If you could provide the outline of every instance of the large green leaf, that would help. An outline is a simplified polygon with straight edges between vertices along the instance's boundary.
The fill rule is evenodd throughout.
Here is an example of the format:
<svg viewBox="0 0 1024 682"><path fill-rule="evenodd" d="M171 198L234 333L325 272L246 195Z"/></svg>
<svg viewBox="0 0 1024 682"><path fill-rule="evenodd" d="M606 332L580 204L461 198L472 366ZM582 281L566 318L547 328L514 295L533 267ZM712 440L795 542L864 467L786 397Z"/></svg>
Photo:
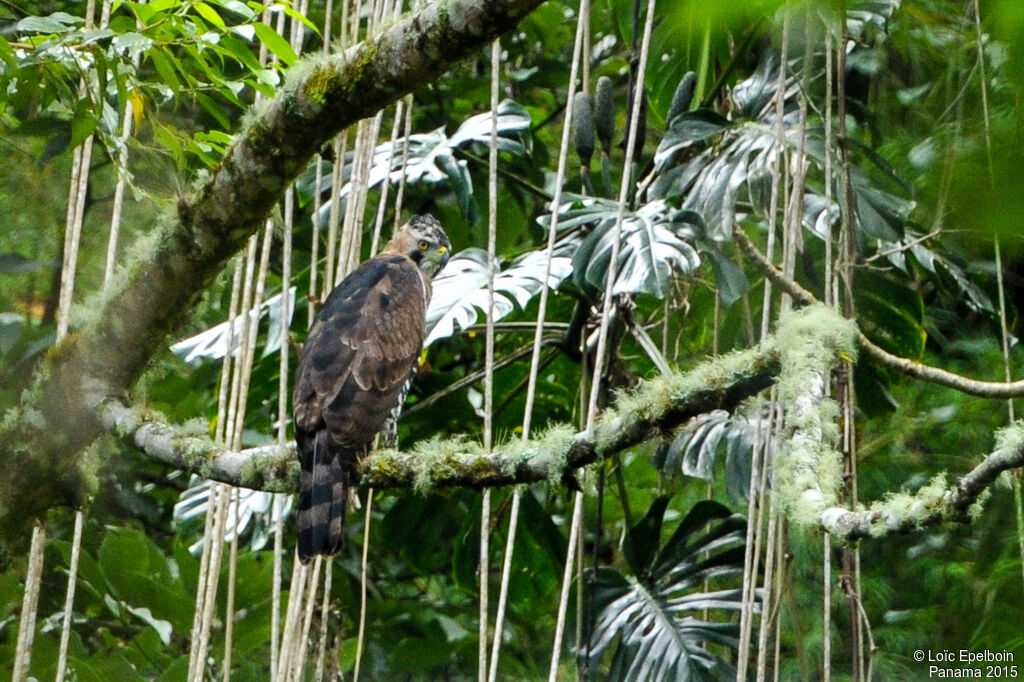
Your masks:
<svg viewBox="0 0 1024 682"><path fill-rule="evenodd" d="M375 149L367 183L367 187L374 187L385 181L397 184L403 177L407 183L447 184L452 190L464 216L471 222L475 221L477 210L471 177L465 160L456 157L456 150L489 144L493 113L488 111L466 119L452 135L447 135L443 127L427 133L418 133L379 144ZM496 111L497 144L499 150L521 157L527 156L531 146L528 132L531 124L530 113L514 100L502 100ZM326 224L333 198L330 174L325 171L320 187L322 193L330 195L321 207L320 224ZM347 158L342 177L343 185L338 195L344 201L351 190L352 153ZM313 167L311 167L299 182L300 196L312 196Z"/></svg>
<svg viewBox="0 0 1024 682"><path fill-rule="evenodd" d="M763 215L769 209L771 178L779 157L787 156L793 164L797 150L803 148L812 167L803 202L809 209L803 223L821 238L827 234L829 223L837 220L840 212L834 202L826 212L822 189L825 164L824 127L810 126L799 117L801 89L797 79L802 67L802 58L790 60L785 80L781 84L779 59L775 51L766 51L755 72L735 85L731 92L733 116L729 120L714 112L702 109L675 115L654 156L654 170L640 185L649 188L649 198L679 201L682 208L697 212L705 221L709 237L718 241L730 238L734 226L746 212ZM914 203L880 187L856 164L851 169L855 224L861 239L898 240ZM866 26L884 27L898 1L864 1L847 4L849 30L856 36L864 32ZM848 145L867 166L879 171L885 181L902 184L879 154L851 139ZM780 87L784 90L781 117L773 101ZM820 51L811 57L817 62L811 67L817 79L823 55Z"/></svg>
<svg viewBox="0 0 1024 682"><path fill-rule="evenodd" d="M652 504L642 519L634 525L626 535L623 546L623 553L634 574L643 575L647 573L657 553L660 542L660 536L664 512L671 497L665 496L659 496Z"/></svg>
<svg viewBox="0 0 1024 682"><path fill-rule="evenodd" d="M623 213L615 282L612 289L613 295L648 293L663 297L667 294L673 273L691 273L700 263L696 242L703 232L700 216L691 211L680 210L663 201L651 201L634 210ZM591 226L573 256L574 280L578 287L595 291L604 291L606 279L609 275L616 234L619 210L617 202L608 199L567 195L566 202L560 209L559 228L564 231L581 226ZM540 222L547 223L547 216Z"/></svg>
<svg viewBox="0 0 1024 682"><path fill-rule="evenodd" d="M458 330L464 330L476 322L478 311L487 313L489 301L487 285L487 253L477 248L469 248L457 253L433 282L433 291L426 318L427 337L424 345L429 345L439 339L450 336ZM494 321L498 321L513 311L516 305L524 309L528 302L541 291L546 275L549 288L554 289L572 273L571 244L560 244L549 260L545 249L530 251L517 258L506 267L497 271L494 278Z"/></svg>
<svg viewBox="0 0 1024 682"><path fill-rule="evenodd" d="M744 520L716 502L704 501L693 507L661 550L653 555L651 542L656 543L669 498L657 498L643 519L626 536L627 560L645 570L641 575L628 575L614 568L602 567L591 573L598 618L588 647L593 668L607 651L612 650L608 679L629 681L690 679L705 680L730 679L736 675L731 665L705 645L713 643L735 648L738 644L738 627L732 618L708 620L700 612L738 611L741 606L741 589L719 582L743 571ZM716 582L716 589L705 588L708 581Z"/></svg>
<svg viewBox="0 0 1024 682"><path fill-rule="evenodd" d="M670 475L679 472L686 476L696 477L710 482L714 480L715 463L723 449L725 454L724 464L726 489L730 499L735 501L745 499L749 488L750 463L758 429L767 429L767 421L759 415L731 414L723 410L715 410L694 419L681 429L669 444L660 449L654 463L662 473Z"/></svg>

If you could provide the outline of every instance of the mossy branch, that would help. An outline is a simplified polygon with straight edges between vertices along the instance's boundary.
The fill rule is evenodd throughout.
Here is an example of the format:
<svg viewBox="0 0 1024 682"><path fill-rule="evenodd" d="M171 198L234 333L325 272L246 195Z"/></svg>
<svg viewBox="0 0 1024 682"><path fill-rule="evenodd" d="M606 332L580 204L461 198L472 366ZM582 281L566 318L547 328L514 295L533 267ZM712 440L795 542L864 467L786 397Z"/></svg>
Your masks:
<svg viewBox="0 0 1024 682"><path fill-rule="evenodd" d="M829 433L834 426L814 423L811 431L794 429L794 416L800 420L799 392L792 392L785 404L792 406L788 421L789 433L796 435L788 439L780 466L781 480L776 481L779 497L793 520L806 525L818 525L840 539L851 540L913 530L950 521L969 522L980 513L988 488L1002 472L1024 467L1024 425L1020 422L997 432L997 449L953 485L947 485L946 474L939 474L915 493L895 493L866 507L853 510L836 507L834 496L828 492L837 490L838 462L832 446L836 435ZM1009 382L979 381L893 355L880 348L854 327L857 344L863 353L882 365L914 377L983 398L1006 398L1024 395L1024 380ZM764 275L799 303L810 306L819 306L816 297L776 268L740 229L733 234L736 243ZM822 393L812 390L801 398L832 411L833 407ZM782 357L783 366L799 368L801 364ZM779 343L785 347L793 347L791 342ZM798 386L808 386L807 381L799 381Z"/></svg>
<svg viewBox="0 0 1024 682"><path fill-rule="evenodd" d="M464 438L436 439L416 445L409 453L382 449L363 458L356 471L361 485L377 488L492 487L561 479L565 473L671 431L695 416L716 409L734 410L742 401L772 385L780 368L774 343L759 349L747 350L707 361L694 371L660 377L644 382L638 390L619 399L592 430L576 433L568 426L554 427L533 440L505 442L488 455L481 446ZM295 492L298 480L298 466L293 443L233 451L203 435L165 423L159 414L132 408L115 399L107 399L99 409L103 425L115 435L146 454L178 468L233 485L275 492Z"/></svg>
<svg viewBox="0 0 1024 682"><path fill-rule="evenodd" d="M781 319L777 343L780 349L782 370L778 387L779 401L785 408L785 435L775 468L775 496L789 517L803 525L813 523L822 510L837 503L842 481L842 460L837 450L839 431L836 424L840 410L828 394L829 376L838 361L853 361L856 356L856 327L824 305L813 305L801 311L784 313Z"/></svg>
<svg viewBox="0 0 1024 682"><path fill-rule="evenodd" d="M670 373L641 383L635 391L619 396L590 431L576 432L567 425L555 426L539 437L527 441L513 440L485 453L481 445L462 437L435 439L415 445L410 451L379 450L361 459L356 473L361 485L382 488L494 487L563 479L575 469L669 433L695 417L717 409L734 410L740 403L776 383L786 409L784 445L775 466L774 494L781 510L797 524L825 529L838 538L849 540L911 530L947 521L971 521L979 512L988 488L1003 471L1024 467L1024 423L1000 431L996 451L950 487L942 474L914 494L896 493L870 506L851 511L837 506L841 479L840 457L836 451L838 410L826 391L827 378L837 363L856 360L856 327L831 309L819 304L781 316L778 332L758 347L710 359L686 373ZM203 434L164 423L159 415L127 407L118 400L107 399L99 409L104 427L141 451L175 467L233 485L275 492L294 492L299 473L293 444L267 446L232 452Z"/></svg>
<svg viewBox="0 0 1024 682"><path fill-rule="evenodd" d="M955 485L948 485L945 474L938 475L915 493L896 493L868 507L853 511L840 508L829 508L821 514L821 526L835 536L847 540L876 537L895 532L907 532L947 522L971 522L981 513L981 506L988 494L988 488L1004 472L1024 467L1024 423L1018 422L997 432L997 448L970 472L958 479Z"/></svg>

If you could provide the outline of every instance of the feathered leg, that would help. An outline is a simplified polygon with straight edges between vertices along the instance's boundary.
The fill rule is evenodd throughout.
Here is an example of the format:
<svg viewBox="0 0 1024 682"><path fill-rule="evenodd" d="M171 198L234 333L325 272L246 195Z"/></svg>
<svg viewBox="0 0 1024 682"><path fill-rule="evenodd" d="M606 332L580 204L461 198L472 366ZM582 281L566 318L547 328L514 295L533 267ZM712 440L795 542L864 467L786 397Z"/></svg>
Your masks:
<svg viewBox="0 0 1024 682"><path fill-rule="evenodd" d="M324 429L314 434L297 434L301 468L298 513L298 549L300 560L307 564L316 554L333 555L341 549L347 508L349 481L348 469L354 457L334 442Z"/></svg>

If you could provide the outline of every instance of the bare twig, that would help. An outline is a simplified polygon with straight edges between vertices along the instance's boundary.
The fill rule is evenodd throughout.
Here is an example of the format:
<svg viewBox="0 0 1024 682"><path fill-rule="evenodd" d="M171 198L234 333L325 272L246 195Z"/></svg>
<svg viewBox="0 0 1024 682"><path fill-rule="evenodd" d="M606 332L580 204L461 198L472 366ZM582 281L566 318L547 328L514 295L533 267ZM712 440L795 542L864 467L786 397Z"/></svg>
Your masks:
<svg viewBox="0 0 1024 682"><path fill-rule="evenodd" d="M869 340L861 331L857 333L858 344L867 356L882 365L919 379L951 388L967 394L985 398L997 399L1024 396L1024 380L1001 382L977 380L889 353ZM807 305L817 302L817 298L792 279L786 277L764 256L742 230L734 230L734 239L739 247L765 276L793 297L797 302Z"/></svg>

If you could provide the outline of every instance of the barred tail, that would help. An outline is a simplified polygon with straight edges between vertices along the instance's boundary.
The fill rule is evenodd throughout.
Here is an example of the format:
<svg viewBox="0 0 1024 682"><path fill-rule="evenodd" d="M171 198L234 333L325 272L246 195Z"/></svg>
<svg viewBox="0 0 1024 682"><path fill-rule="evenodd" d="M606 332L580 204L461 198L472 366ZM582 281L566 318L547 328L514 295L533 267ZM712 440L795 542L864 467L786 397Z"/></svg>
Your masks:
<svg viewBox="0 0 1024 682"><path fill-rule="evenodd" d="M307 434L305 438L298 438L301 468L298 513L298 553L301 561L307 564L316 554L331 555L340 550L343 540L343 531L347 509L349 481L347 464L354 458L331 441L326 431L320 431L314 436Z"/></svg>

